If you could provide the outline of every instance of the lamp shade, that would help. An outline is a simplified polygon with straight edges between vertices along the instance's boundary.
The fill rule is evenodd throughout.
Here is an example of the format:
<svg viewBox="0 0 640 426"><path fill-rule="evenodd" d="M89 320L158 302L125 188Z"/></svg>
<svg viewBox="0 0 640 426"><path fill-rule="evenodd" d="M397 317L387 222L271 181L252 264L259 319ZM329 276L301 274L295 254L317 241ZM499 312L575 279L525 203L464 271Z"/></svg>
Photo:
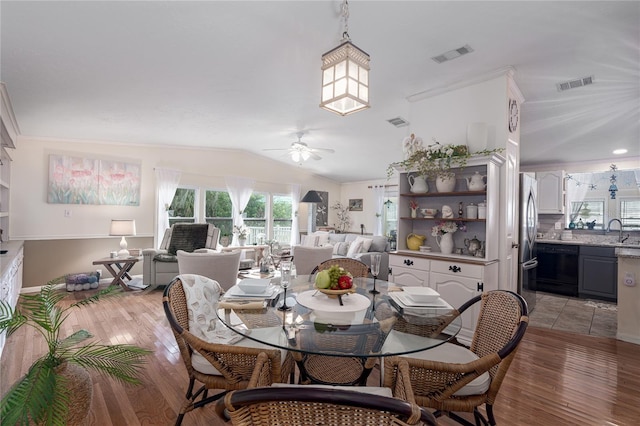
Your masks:
<svg viewBox="0 0 640 426"><path fill-rule="evenodd" d="M115 236L136 236L136 229L135 220L111 220L110 235Z"/></svg>
<svg viewBox="0 0 640 426"><path fill-rule="evenodd" d="M300 202L307 203L320 203L323 201L318 192L314 190L309 190L304 196L300 201Z"/></svg>
<svg viewBox="0 0 640 426"><path fill-rule="evenodd" d="M322 90L320 107L330 111L344 116L370 107L369 100L369 66L370 58L368 54L357 47L348 40L322 56Z"/></svg>

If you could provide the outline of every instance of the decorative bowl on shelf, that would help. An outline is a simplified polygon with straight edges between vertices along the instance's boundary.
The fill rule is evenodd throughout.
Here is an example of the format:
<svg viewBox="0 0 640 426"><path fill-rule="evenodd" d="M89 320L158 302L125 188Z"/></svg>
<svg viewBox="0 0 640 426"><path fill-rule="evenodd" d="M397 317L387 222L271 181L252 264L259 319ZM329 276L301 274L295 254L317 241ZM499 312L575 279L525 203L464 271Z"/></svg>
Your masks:
<svg viewBox="0 0 640 426"><path fill-rule="evenodd" d="M426 218L434 218L438 211L438 209L431 209L424 208L420 209L421 214Z"/></svg>
<svg viewBox="0 0 640 426"><path fill-rule="evenodd" d="M336 290L328 289L323 289L319 288L314 285L314 288L318 291L326 295L331 298L337 298L339 294L340 295L351 293L355 293L356 291L356 287L354 284L351 288L347 289L340 289Z"/></svg>

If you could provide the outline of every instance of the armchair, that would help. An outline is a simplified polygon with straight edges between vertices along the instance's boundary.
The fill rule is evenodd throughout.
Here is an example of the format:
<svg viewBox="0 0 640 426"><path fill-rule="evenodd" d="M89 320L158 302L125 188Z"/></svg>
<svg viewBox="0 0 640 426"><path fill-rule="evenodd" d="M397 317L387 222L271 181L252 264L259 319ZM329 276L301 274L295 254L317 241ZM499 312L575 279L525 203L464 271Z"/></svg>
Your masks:
<svg viewBox="0 0 640 426"><path fill-rule="evenodd" d="M167 285L180 273L176 254L179 249L188 252L193 252L198 249L216 249L219 237L220 230L211 224L180 223L176 223L166 230L161 245L159 249L145 249L142 251L143 259L143 285L150 286Z"/></svg>

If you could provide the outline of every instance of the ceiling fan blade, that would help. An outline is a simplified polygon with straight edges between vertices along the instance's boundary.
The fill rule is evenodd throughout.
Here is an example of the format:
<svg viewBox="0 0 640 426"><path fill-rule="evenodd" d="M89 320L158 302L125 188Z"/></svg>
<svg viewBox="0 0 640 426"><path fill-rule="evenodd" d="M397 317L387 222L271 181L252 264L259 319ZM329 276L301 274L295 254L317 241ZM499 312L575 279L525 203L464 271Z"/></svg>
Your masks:
<svg viewBox="0 0 640 426"><path fill-rule="evenodd" d="M264 149L261 150L265 151L287 151L292 150L289 148L268 148Z"/></svg>
<svg viewBox="0 0 640 426"><path fill-rule="evenodd" d="M334 153L335 153L335 150L326 148L310 148L311 151L314 152Z"/></svg>
<svg viewBox="0 0 640 426"><path fill-rule="evenodd" d="M322 157L316 153L312 151L309 151L310 157L314 159L314 160L318 160L322 159Z"/></svg>

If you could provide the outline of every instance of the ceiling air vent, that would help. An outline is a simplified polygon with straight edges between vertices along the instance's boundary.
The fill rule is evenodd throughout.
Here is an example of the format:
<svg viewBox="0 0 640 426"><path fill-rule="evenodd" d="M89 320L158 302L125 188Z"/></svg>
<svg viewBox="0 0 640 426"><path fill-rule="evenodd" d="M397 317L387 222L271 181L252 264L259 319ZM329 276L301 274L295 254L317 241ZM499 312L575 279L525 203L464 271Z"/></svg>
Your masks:
<svg viewBox="0 0 640 426"><path fill-rule="evenodd" d="M401 117L395 117L397 118L388 119L387 121L393 125L397 127L404 127L409 125L409 122L404 119Z"/></svg>
<svg viewBox="0 0 640 426"><path fill-rule="evenodd" d="M594 76L589 76L587 77L579 78L574 80L558 83L556 85L559 92L584 86L589 85L594 83Z"/></svg>
<svg viewBox="0 0 640 426"><path fill-rule="evenodd" d="M442 63L459 57L466 54L470 53L474 51L469 45L465 45L465 46L449 51L431 58L438 63Z"/></svg>

